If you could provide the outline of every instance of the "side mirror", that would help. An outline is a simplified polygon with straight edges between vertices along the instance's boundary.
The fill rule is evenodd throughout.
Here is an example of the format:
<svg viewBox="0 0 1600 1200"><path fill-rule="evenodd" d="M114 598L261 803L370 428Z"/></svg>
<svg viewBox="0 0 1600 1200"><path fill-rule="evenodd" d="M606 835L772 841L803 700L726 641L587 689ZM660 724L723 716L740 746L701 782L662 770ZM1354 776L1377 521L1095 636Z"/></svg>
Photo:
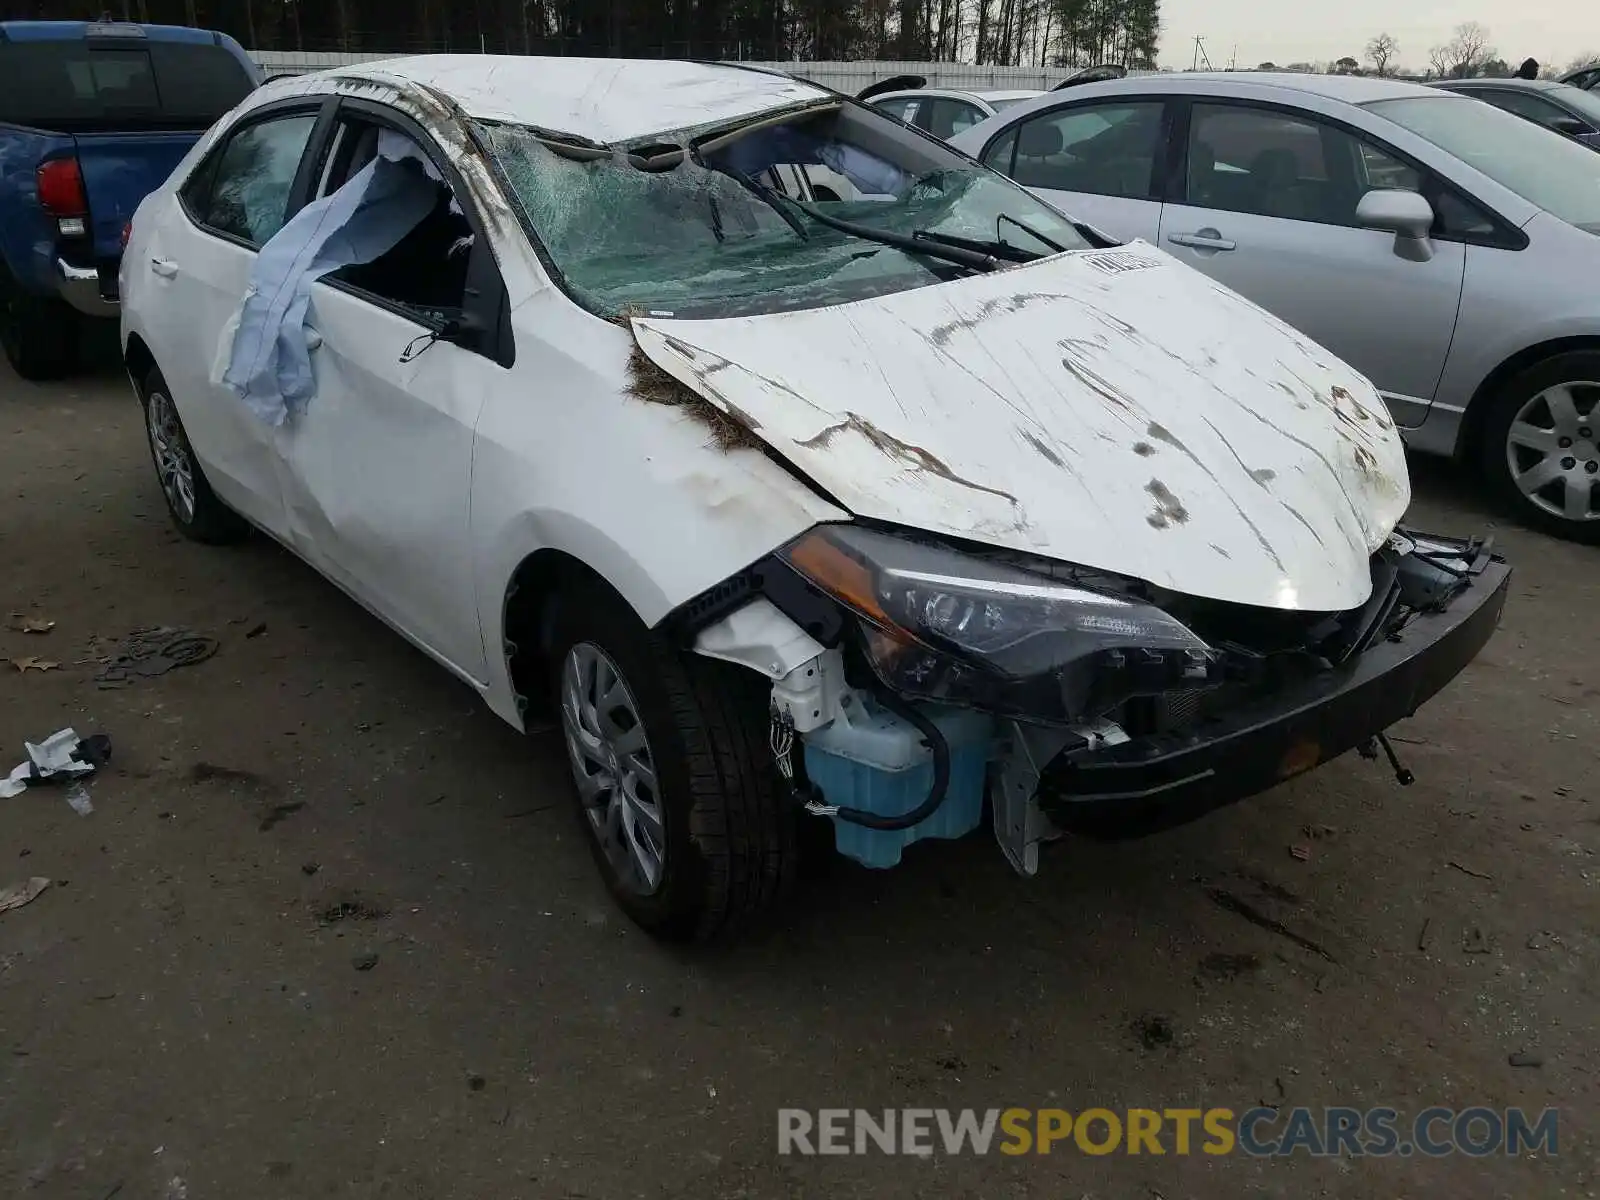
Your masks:
<svg viewBox="0 0 1600 1200"><path fill-rule="evenodd" d="M1356 209L1356 221L1361 227L1395 233L1395 254L1412 261L1427 262L1434 256L1429 234L1436 218L1432 207L1426 199L1416 192L1396 189L1380 189L1367 192L1361 199Z"/></svg>
<svg viewBox="0 0 1600 1200"><path fill-rule="evenodd" d="M1577 138L1595 132L1587 123L1579 119L1571 117L1563 117L1552 121L1549 127L1555 131L1567 136Z"/></svg>

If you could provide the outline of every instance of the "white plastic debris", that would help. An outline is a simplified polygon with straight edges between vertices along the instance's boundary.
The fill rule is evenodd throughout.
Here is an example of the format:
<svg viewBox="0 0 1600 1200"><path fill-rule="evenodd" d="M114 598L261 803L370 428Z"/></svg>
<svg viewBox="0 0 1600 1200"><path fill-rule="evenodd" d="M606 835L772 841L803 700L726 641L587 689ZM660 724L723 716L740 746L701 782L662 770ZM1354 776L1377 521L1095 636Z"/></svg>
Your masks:
<svg viewBox="0 0 1600 1200"><path fill-rule="evenodd" d="M37 744L24 742L28 759L14 768L4 780L0 780L0 798L8 798L21 793L30 783L49 780L59 776L70 778L91 775L97 770L94 764L82 761L74 757L82 742L71 727L59 731Z"/></svg>

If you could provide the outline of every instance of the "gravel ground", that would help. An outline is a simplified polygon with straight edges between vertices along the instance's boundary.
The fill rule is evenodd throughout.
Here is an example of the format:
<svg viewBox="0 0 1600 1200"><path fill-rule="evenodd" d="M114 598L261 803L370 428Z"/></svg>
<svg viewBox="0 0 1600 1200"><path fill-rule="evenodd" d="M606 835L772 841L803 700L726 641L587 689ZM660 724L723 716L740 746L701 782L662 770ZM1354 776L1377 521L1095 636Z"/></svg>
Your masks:
<svg viewBox="0 0 1600 1200"><path fill-rule="evenodd" d="M0 1194L66 1200L292 1197L879 1197L1594 1196L1598 939L1600 555L1500 523L1457 472L1416 462L1416 520L1444 532L1493 531L1518 568L1502 629L1458 682L1395 733L1418 784L1402 792L1385 769L1351 756L1187 828L1134 844L1054 846L1036 880L1014 878L987 837L916 847L901 869L880 875L846 865L809 882L771 933L712 955L654 945L612 909L579 836L554 737L519 737L458 684L294 558L264 539L223 551L183 542L168 525L126 380L112 369L45 389L0 376L0 607L56 622L47 635L0 631L0 657L48 657L58 670L0 670L0 768L59 726L110 734L116 757L89 787L94 813L80 817L54 788L0 802L0 887L39 874L55 881L38 899L0 919ZM1049 1156L807 1158L777 1155L778 1107L1228 1107L1257 1105L1560 1107L1561 1154L1479 1160L1085 1156L1065 1144ZM214 659L115 691L96 687L94 658L133 628L183 624L221 641ZM1302 940L1253 924L1218 898L1231 895Z"/></svg>

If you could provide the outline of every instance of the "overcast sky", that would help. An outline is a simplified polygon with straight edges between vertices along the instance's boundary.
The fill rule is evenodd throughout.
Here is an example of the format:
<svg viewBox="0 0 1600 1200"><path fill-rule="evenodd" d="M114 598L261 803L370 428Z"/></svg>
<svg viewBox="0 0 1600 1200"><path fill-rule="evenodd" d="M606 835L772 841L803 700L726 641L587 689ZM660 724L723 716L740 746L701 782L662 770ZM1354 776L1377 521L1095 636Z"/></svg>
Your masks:
<svg viewBox="0 0 1600 1200"><path fill-rule="evenodd" d="M1563 65L1587 50L1600 54L1600 3L1595 0L1517 0L1495 3L1484 0L1337 0L1312 4L1280 5L1258 0L1162 0L1162 66L1190 67L1196 34L1205 36L1205 50L1215 68L1227 67L1236 43L1238 65L1334 60L1345 55L1363 58L1365 45L1375 33L1387 31L1399 40L1401 65L1425 70L1429 48L1448 40L1455 25L1473 19L1487 27L1499 55L1514 65L1529 56Z"/></svg>

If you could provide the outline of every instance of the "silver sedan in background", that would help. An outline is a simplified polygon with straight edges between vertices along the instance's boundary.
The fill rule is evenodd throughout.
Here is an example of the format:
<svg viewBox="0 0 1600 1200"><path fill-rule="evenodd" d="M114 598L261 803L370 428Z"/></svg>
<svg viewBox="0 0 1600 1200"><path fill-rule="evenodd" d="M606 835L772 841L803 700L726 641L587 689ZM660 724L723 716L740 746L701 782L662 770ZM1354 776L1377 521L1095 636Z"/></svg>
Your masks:
<svg viewBox="0 0 1600 1200"><path fill-rule="evenodd" d="M1022 103L953 137L953 144L1114 238L1147 240L1277 315L1365 373L1383 394L1412 449L1471 460L1522 518L1561 536L1600 543L1600 156L1570 139L1461 95L1397 81L1342 76L1185 73L1095 83Z"/></svg>

